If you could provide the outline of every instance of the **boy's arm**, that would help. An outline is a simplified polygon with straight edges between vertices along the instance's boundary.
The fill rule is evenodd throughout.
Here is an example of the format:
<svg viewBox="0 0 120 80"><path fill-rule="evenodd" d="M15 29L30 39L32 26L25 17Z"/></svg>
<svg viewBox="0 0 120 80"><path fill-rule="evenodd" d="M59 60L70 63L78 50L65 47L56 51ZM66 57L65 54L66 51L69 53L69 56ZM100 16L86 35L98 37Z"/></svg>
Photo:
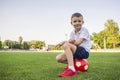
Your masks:
<svg viewBox="0 0 120 80"><path fill-rule="evenodd" d="M68 40L68 42L77 46L79 46L84 40L84 38L81 38L77 40L75 40L71 38L71 39Z"/></svg>
<svg viewBox="0 0 120 80"><path fill-rule="evenodd" d="M77 40L74 42L74 45L78 46L86 39L83 38L81 38Z"/></svg>
<svg viewBox="0 0 120 80"><path fill-rule="evenodd" d="M75 42L76 41L72 38L71 37L68 41L69 43L74 44Z"/></svg>
<svg viewBox="0 0 120 80"><path fill-rule="evenodd" d="M68 42L75 45L78 46L84 41L84 38L81 38L77 40L75 40L71 38L70 40L69 38ZM63 42L61 42L55 46L61 46L66 42L67 42L68 41L61 41Z"/></svg>
<svg viewBox="0 0 120 80"><path fill-rule="evenodd" d="M61 46L67 41L63 41L58 44L55 46Z"/></svg>

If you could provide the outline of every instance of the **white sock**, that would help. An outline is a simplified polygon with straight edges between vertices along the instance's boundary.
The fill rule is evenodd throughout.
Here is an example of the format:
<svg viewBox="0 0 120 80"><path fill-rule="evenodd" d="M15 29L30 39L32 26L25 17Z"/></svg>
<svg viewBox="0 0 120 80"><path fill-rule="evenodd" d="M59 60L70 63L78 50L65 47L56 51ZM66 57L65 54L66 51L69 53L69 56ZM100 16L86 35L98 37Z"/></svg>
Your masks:
<svg viewBox="0 0 120 80"><path fill-rule="evenodd" d="M74 67L75 66L68 66L68 68L75 72L76 71Z"/></svg>

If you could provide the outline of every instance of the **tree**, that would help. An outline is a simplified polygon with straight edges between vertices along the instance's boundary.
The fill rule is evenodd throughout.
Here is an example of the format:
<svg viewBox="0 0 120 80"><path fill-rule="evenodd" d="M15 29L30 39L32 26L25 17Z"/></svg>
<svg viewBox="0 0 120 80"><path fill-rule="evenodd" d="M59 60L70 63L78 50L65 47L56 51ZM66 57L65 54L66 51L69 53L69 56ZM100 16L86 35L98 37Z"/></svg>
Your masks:
<svg viewBox="0 0 120 80"><path fill-rule="evenodd" d="M45 47L45 42L43 41L32 40L31 42L30 40L30 47L36 49L43 49L41 48Z"/></svg>
<svg viewBox="0 0 120 80"><path fill-rule="evenodd" d="M3 47L8 47L10 49L12 46L12 41L10 40L5 40L3 43Z"/></svg>
<svg viewBox="0 0 120 80"><path fill-rule="evenodd" d="M120 33L118 36L118 42L116 46L120 48Z"/></svg>
<svg viewBox="0 0 120 80"><path fill-rule="evenodd" d="M115 48L115 47L120 45L120 34L118 26L118 24L112 20L106 20L108 21L104 24L105 28L105 29L97 33L93 33L91 36L91 39L94 43L95 44L101 47L102 48L106 48L104 47L111 48Z"/></svg>
<svg viewBox="0 0 120 80"><path fill-rule="evenodd" d="M23 40L22 36L19 36L18 41L19 39L20 47L21 49L21 45Z"/></svg>
<svg viewBox="0 0 120 80"><path fill-rule="evenodd" d="M99 49L102 48L103 48L103 34L102 36L103 32L102 30L101 32L97 33L92 33L91 40L92 40L94 44L93 45L94 48L98 49L99 47Z"/></svg>
<svg viewBox="0 0 120 80"><path fill-rule="evenodd" d="M107 42L113 45L112 46L114 49L119 40L118 35L119 35L119 31L118 24L112 20L106 20L108 21L104 24L105 26L105 31L107 39Z"/></svg>
<svg viewBox="0 0 120 80"><path fill-rule="evenodd" d="M24 49L29 49L29 43L24 41L22 47Z"/></svg>
<svg viewBox="0 0 120 80"><path fill-rule="evenodd" d="M0 49L2 49L2 41L0 41Z"/></svg>
<svg viewBox="0 0 120 80"><path fill-rule="evenodd" d="M13 48L16 49L20 49L20 45L19 42L15 41L12 41L13 44L12 45Z"/></svg>
<svg viewBox="0 0 120 80"><path fill-rule="evenodd" d="M59 46L53 45L51 46L51 50L63 50L63 46Z"/></svg>

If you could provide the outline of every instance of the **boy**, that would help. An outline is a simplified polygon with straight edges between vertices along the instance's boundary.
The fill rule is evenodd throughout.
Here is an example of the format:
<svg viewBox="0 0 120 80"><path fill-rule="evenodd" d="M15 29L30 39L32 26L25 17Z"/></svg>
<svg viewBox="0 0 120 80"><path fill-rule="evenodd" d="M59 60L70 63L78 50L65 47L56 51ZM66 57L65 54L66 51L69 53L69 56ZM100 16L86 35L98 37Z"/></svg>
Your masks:
<svg viewBox="0 0 120 80"><path fill-rule="evenodd" d="M61 42L56 46L62 46L63 44L64 49L64 53L60 54L57 56L56 55L56 60L59 62L68 64L67 67L64 68L65 71L62 73L57 75L60 77L64 77L73 76L77 75L77 71L75 70L73 60L79 58L83 59L87 59L89 56L89 54L91 46L90 38L88 30L84 27L82 27L83 23L84 23L82 14L78 13L74 13L71 17L71 24L74 28L75 29L71 32L70 37L71 38L67 41L63 41Z"/></svg>

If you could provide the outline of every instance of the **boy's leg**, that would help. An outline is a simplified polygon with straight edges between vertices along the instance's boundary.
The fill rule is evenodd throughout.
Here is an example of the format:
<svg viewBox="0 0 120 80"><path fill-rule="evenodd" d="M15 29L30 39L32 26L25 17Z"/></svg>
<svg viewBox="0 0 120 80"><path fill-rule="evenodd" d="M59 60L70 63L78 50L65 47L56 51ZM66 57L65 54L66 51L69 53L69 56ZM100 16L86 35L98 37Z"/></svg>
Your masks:
<svg viewBox="0 0 120 80"><path fill-rule="evenodd" d="M67 42L64 45L64 50L65 52L56 56L56 60L61 63L66 63L67 64L68 63L68 59L70 59L69 62L71 62L71 63L69 63L69 65L73 65L72 63L73 63L73 54L74 54L77 48L76 46L70 43ZM68 57L68 59L67 58ZM72 59L72 60L71 60Z"/></svg>
<svg viewBox="0 0 120 80"><path fill-rule="evenodd" d="M57 63L58 62L62 63L67 64L67 66L65 66L63 70L64 70L68 69L68 64L67 59L65 53L62 53L56 56Z"/></svg>
<svg viewBox="0 0 120 80"><path fill-rule="evenodd" d="M67 61L66 54L64 53L62 53L58 55L57 54L56 59L58 62L67 64L68 62Z"/></svg>
<svg viewBox="0 0 120 80"><path fill-rule="evenodd" d="M69 66L73 66L74 65L73 60L73 55L75 52L77 48L76 46L70 43L66 42L64 45L64 49L65 53L68 63Z"/></svg>
<svg viewBox="0 0 120 80"><path fill-rule="evenodd" d="M68 63L68 69L62 73L57 76L63 77L72 76L78 75L77 74L77 73L74 67L73 58L73 52L74 54L77 48L76 46L70 43L66 42L64 45L64 49L65 53Z"/></svg>

